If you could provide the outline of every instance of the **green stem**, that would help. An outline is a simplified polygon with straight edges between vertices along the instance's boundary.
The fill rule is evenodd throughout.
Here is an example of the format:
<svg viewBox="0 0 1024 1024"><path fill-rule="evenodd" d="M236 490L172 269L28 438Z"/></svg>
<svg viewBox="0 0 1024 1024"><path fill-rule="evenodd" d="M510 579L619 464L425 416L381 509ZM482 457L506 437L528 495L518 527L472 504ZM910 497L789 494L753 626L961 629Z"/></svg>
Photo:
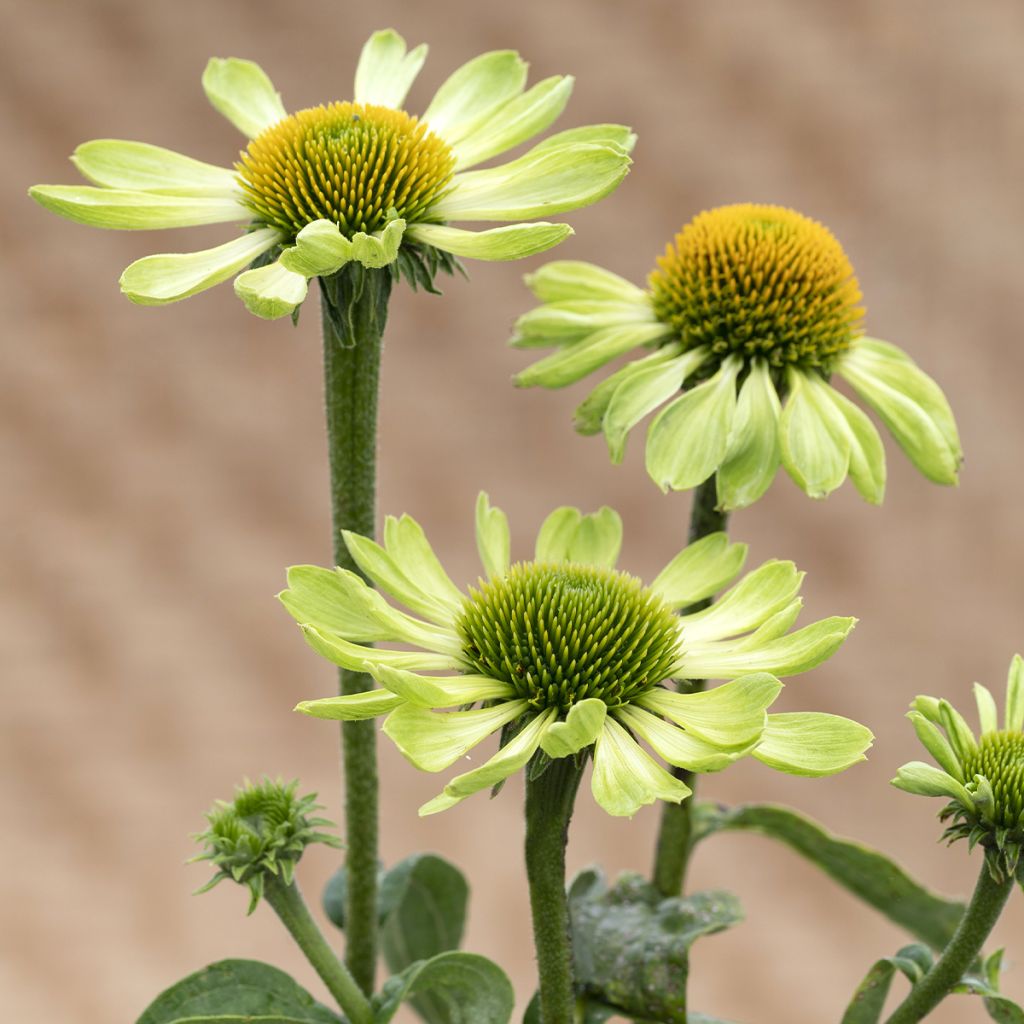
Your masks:
<svg viewBox="0 0 1024 1024"><path fill-rule="evenodd" d="M973 896L953 936L939 959L889 1018L887 1024L915 1024L936 1008L959 982L978 955L1001 914L1014 884L1013 873L1001 872L1001 881L996 881L989 870L986 856Z"/></svg>
<svg viewBox="0 0 1024 1024"><path fill-rule="evenodd" d="M696 777L694 773L677 768L672 773L694 791L690 797L678 804L662 803L661 816L652 877L655 886L664 897L675 897L682 893L692 846L693 819L692 815L696 792ZM726 530L728 513L717 509L716 477L712 476L695 490L692 503L688 542L692 543L712 533ZM696 692L704 688L704 680L688 680L687 692ZM710 604L710 599L685 610L696 611Z"/></svg>
<svg viewBox="0 0 1024 1024"><path fill-rule="evenodd" d="M392 280L387 270L367 270L353 263L321 283L325 394L329 458L334 560L338 566L360 572L345 547L343 529L373 538L375 531L377 416L381 347ZM355 721L341 724L347 853L346 864L347 875L345 921L347 964L362 991L373 992L377 955L378 791L375 722ZM362 692L373 687L368 675L340 669L338 690L344 695Z"/></svg>
<svg viewBox="0 0 1024 1024"><path fill-rule="evenodd" d="M278 878L266 876L264 886L264 896L294 939L352 1024L372 1024L373 1013L369 1002L343 963L338 959L314 921L300 892L295 884L286 884Z"/></svg>
<svg viewBox="0 0 1024 1024"><path fill-rule="evenodd" d="M573 1024L576 1004L573 979L571 936L565 881L565 853L575 798L583 770L575 757L555 759L540 776L526 782L526 829L525 850L535 944L538 964L541 1016L542 1024Z"/></svg>

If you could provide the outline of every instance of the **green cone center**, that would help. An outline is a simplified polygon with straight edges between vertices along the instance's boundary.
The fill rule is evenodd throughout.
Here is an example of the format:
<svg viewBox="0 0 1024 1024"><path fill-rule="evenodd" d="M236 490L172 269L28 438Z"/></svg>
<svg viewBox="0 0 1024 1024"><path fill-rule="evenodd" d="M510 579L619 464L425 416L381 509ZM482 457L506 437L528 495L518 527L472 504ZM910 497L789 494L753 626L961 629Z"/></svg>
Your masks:
<svg viewBox="0 0 1024 1024"><path fill-rule="evenodd" d="M574 563L516 563L505 577L484 582L467 597L457 623L465 658L474 671L511 684L520 698L527 699L537 709L556 708L563 712L582 699L599 698L610 706L622 705L670 676L679 656L679 621L671 609L633 577L611 570Z"/></svg>
<svg viewBox="0 0 1024 1024"><path fill-rule="evenodd" d="M838 241L825 226L785 207L739 203L702 212L684 227L669 247L648 279L657 316L673 327L687 348L707 347L722 359L734 352L748 358L762 356L774 367L793 365L830 371L835 360L861 331L861 294L852 266Z"/></svg>
<svg viewBox="0 0 1024 1024"><path fill-rule="evenodd" d="M324 218L337 224L346 236L380 230L393 215L411 222L424 219L430 206L446 191L454 171L454 157L449 146L415 117L391 108L343 102L303 110L288 116L253 139L235 166L244 199L258 222L283 230L290 238L310 222Z"/></svg>
<svg viewBox="0 0 1024 1024"><path fill-rule="evenodd" d="M976 775L982 775L990 782L994 795L993 817L997 825L1012 828L1021 824L1024 813L1024 734L1018 732L1001 731L986 733L981 736L977 750L963 762L963 766L966 779L969 783Z"/></svg>

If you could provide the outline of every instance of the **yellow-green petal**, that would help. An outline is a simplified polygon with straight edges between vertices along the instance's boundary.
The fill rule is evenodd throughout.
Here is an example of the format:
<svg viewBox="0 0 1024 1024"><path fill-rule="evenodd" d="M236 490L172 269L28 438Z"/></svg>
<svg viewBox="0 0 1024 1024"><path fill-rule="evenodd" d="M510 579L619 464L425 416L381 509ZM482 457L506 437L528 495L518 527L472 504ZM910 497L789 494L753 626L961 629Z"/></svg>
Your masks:
<svg viewBox="0 0 1024 1024"><path fill-rule="evenodd" d="M555 510L545 520L538 534L534 555L537 562L554 562L567 561L610 568L614 566L621 548L622 536L621 518L616 511L604 505L597 513L582 515L578 509L566 506Z"/></svg>
<svg viewBox="0 0 1024 1024"><path fill-rule="evenodd" d="M127 140L100 139L87 142L77 147L71 159L82 175L96 185L114 189L158 192L163 194L236 196L240 191L234 170L212 165L155 145Z"/></svg>
<svg viewBox="0 0 1024 1024"><path fill-rule="evenodd" d="M306 298L308 287L307 278L284 267L278 260L270 264L244 272L234 280L234 291L250 312L264 319L277 319L292 314Z"/></svg>
<svg viewBox="0 0 1024 1024"><path fill-rule="evenodd" d="M980 728L980 734L998 731L998 711L995 699L990 691L984 685L974 682L973 690L978 711Z"/></svg>
<svg viewBox="0 0 1024 1024"><path fill-rule="evenodd" d="M211 105L249 138L254 138L266 129L286 117L287 113L270 79L257 63L237 58L211 58L202 76L202 85Z"/></svg>
<svg viewBox="0 0 1024 1024"><path fill-rule="evenodd" d="M603 701L597 698L587 698L571 706L564 721L554 722L548 727L541 739L540 744L545 753L554 758L558 758L570 756L594 743L603 728L608 708Z"/></svg>
<svg viewBox="0 0 1024 1024"><path fill-rule="evenodd" d="M789 395L780 418L781 462L796 484L812 498L824 498L841 484L847 475L850 459L849 436L832 422L838 411L823 392L828 387L815 371L806 372L790 368L788 375Z"/></svg>
<svg viewBox="0 0 1024 1024"><path fill-rule="evenodd" d="M924 747L929 751L943 770L960 782L966 782L959 760L945 736L934 723L930 721L917 711L911 710L907 715L911 722L919 739Z"/></svg>
<svg viewBox="0 0 1024 1024"><path fill-rule="evenodd" d="M503 511L490 505L488 495L483 491L478 496L476 508L476 541L480 558L488 577L501 577L507 573L510 565L510 531L507 517Z"/></svg>
<svg viewBox="0 0 1024 1024"><path fill-rule="evenodd" d="M457 613L462 607L463 595L451 580L438 559L419 524L407 514L399 518L386 517L384 531L385 549L402 571L414 584Z"/></svg>
<svg viewBox="0 0 1024 1024"><path fill-rule="evenodd" d="M346 696L338 696L300 702L294 709L309 716L332 720L354 721L370 719L391 712L403 703L402 698L386 690L373 690Z"/></svg>
<svg viewBox="0 0 1024 1024"><path fill-rule="evenodd" d="M460 660L452 655L430 651L402 651L383 648L370 648L347 640L339 635L320 630L308 624L299 624L304 638L311 648L332 663L355 672L365 672L367 660L378 666L383 665L417 672L428 671L454 671L462 668Z"/></svg>
<svg viewBox="0 0 1024 1024"><path fill-rule="evenodd" d="M809 777L819 777L838 773L865 759L865 751L872 745L873 735L866 727L852 720L836 715L813 712L769 714L766 727L761 741L753 752L753 756L770 767L791 774Z"/></svg>
<svg viewBox="0 0 1024 1024"><path fill-rule="evenodd" d="M437 709L466 705L485 700L505 700L514 696L514 689L507 683L480 675L426 676L391 666L367 662L364 667L384 688L411 704L422 708Z"/></svg>
<svg viewBox="0 0 1024 1024"><path fill-rule="evenodd" d="M294 245L283 252L279 260L284 267L307 278L333 274L353 259L352 242L342 235L337 224L329 220L319 219L304 226L296 236Z"/></svg>
<svg viewBox="0 0 1024 1024"><path fill-rule="evenodd" d="M524 278L526 285L538 299L545 303L565 301L584 300L613 301L629 303L650 303L647 293L622 277L595 265L581 261L564 260L549 263Z"/></svg>
<svg viewBox="0 0 1024 1024"><path fill-rule="evenodd" d="M971 795L960 782L941 770L925 763L915 761L904 765L898 769L897 776L891 781L894 786L912 794L935 797L940 796L957 800L969 809L974 809L975 804Z"/></svg>
<svg viewBox="0 0 1024 1024"><path fill-rule="evenodd" d="M196 253L160 254L145 257L131 264L120 277L120 289L133 302L144 305L161 305L181 300L214 286L231 277L247 266L255 259L278 243L280 237L276 229L264 228L238 237L222 245Z"/></svg>
<svg viewBox="0 0 1024 1024"><path fill-rule="evenodd" d="M658 575L650 585L650 589L661 596L671 607L680 608L710 597L734 579L741 571L747 555L747 544L731 543L725 532L717 532L706 536L684 548Z"/></svg>
<svg viewBox="0 0 1024 1024"><path fill-rule="evenodd" d="M745 747L724 750L669 722L637 707L625 704L614 711L615 717L634 733L647 742L658 755L671 765L693 772L708 773L722 770L754 749L756 740Z"/></svg>
<svg viewBox="0 0 1024 1024"><path fill-rule="evenodd" d="M1018 732L1024 729L1024 659L1019 653L1012 659L1008 675L1005 720L1005 729Z"/></svg>
<svg viewBox="0 0 1024 1024"><path fill-rule="evenodd" d="M400 109L427 56L428 47L423 43L408 53L405 39L391 28L373 33L362 49L355 76L353 99L356 104L370 104Z"/></svg>
<svg viewBox="0 0 1024 1024"><path fill-rule="evenodd" d="M412 241L424 243L457 256L485 261L508 261L520 259L543 252L559 244L574 233L570 225L544 222L520 224L508 225L479 232L432 224L413 224L406 231L406 236Z"/></svg>

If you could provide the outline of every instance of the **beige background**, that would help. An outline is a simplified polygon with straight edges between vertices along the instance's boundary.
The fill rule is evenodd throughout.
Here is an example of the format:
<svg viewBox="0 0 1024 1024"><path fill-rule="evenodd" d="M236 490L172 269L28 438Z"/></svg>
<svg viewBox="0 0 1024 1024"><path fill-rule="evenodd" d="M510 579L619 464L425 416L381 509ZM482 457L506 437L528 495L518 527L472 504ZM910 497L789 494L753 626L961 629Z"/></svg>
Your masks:
<svg viewBox="0 0 1024 1024"><path fill-rule="evenodd" d="M433 49L409 105L418 111L451 68L486 48L518 47L532 63L534 78L571 71L579 81L562 126L609 119L633 123L640 135L634 171L614 198L569 218L579 232L557 255L595 260L639 281L677 225L703 207L740 199L787 203L830 224L858 267L873 333L901 344L944 384L959 418L968 457L959 491L927 485L893 447L885 507L866 507L848 487L818 506L785 479L733 525L754 558L791 557L807 571L808 618L850 612L863 620L844 650L825 667L789 684L784 706L833 710L866 721L879 735L869 763L831 781L798 781L743 764L703 787L717 799L788 801L842 832L885 847L950 894L970 889L979 858L937 846L936 806L887 786L896 766L919 754L903 712L915 692L940 693L964 705L975 677L1001 690L1009 656L1024 645L1022 302L1024 9L1019 2L632 2L405 3L73 0L4 1L0 65L4 125L3 422L3 699L0 981L5 1019L103 1024L132 1020L158 989L211 960L231 955L270 959L321 991L266 910L245 921L243 894L229 886L192 900L205 869L183 866L204 807L246 773L298 776L336 811L339 786L333 728L290 714L295 700L331 691L332 679L273 599L289 563L329 559L316 314L311 306L297 330L249 318L226 286L167 310L134 308L117 294L119 270L145 252L210 246L226 236L216 227L157 236L95 232L48 216L23 198L28 183L76 181L66 157L78 142L102 136L150 140L221 164L233 160L242 139L206 105L198 80L208 55L247 55L266 66L291 109L347 95L359 47L372 29L389 23ZM530 305L519 266L477 265L441 299L400 291L387 340L382 411L381 510L417 515L458 581L475 577L471 506L479 487L510 512L518 551L526 552L540 518L557 503L614 504L626 517L625 565L649 578L679 547L688 498L661 496L645 477L636 437L624 468L610 468L601 441L573 435L570 411L586 391L516 393L508 379L526 360L503 345L513 318ZM749 912L746 925L701 943L694 956L694 1007L753 1024L833 1022L870 962L902 945L902 936L782 849L755 837L733 836L700 853L692 881L702 887L735 884ZM422 822L414 809L440 787L383 744L383 854L390 863L416 849L436 849L464 867L475 889L467 946L504 964L523 999L533 987L517 786ZM656 811L612 821L584 797L573 829L572 868L600 860L612 871L648 866ZM1006 988L1024 997L1024 899L1018 892L996 938L1012 944ZM303 882L315 895L335 860L319 849L303 864ZM981 1022L981 1006L962 997L933 1020Z"/></svg>

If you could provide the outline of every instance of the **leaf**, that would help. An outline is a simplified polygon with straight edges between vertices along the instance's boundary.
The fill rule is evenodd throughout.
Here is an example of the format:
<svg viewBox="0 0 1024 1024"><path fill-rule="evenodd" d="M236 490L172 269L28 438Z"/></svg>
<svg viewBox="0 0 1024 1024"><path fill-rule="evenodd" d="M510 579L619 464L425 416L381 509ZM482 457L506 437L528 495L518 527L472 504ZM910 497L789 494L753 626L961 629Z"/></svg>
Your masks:
<svg viewBox="0 0 1024 1024"><path fill-rule="evenodd" d="M895 956L876 961L856 991L842 1018L841 1024L878 1024L895 972L899 969L913 985L922 978L932 965L932 954L926 947L916 944L902 948Z"/></svg>
<svg viewBox="0 0 1024 1024"><path fill-rule="evenodd" d="M600 872L592 869L579 874L570 887L569 900L573 938L575 979L585 998L605 1004L637 1020L653 1019L668 1024L687 1024L685 1000L689 948L698 937L723 930L742 920L742 912L734 895L724 892L704 892L685 898L662 898L656 889L637 874L624 874L610 890Z"/></svg>
<svg viewBox="0 0 1024 1024"><path fill-rule="evenodd" d="M812 820L785 807L769 805L748 805L730 809L702 803L697 810L698 828L695 842L721 831L739 830L756 832L781 841L815 864L846 889L932 948L941 950L948 943L965 909L964 903L941 897L919 884L896 863L884 855L863 845L834 836Z"/></svg>
<svg viewBox="0 0 1024 1024"><path fill-rule="evenodd" d="M998 1024L1024 1024L1024 1010L1016 1003L999 993L999 979L1004 951L1001 949L986 957L982 964L980 975L966 974L960 984L955 988L954 992L982 996L985 1008L990 1018Z"/></svg>
<svg viewBox="0 0 1024 1024"><path fill-rule="evenodd" d="M154 1000L138 1019L137 1024L204 1024L209 1021L230 1024L243 1020L263 1024L340 1024L342 1019L329 1009L320 1004L288 975L276 968L258 961L233 959L214 963L172 985Z"/></svg>
<svg viewBox="0 0 1024 1024"><path fill-rule="evenodd" d="M388 1024L402 1003L409 1001L415 1004L429 994L432 1004L440 1007L444 1015L441 1019L456 1024L506 1024L510 1020L514 1004L514 993L510 982L501 968L484 957L473 954L452 951L412 964L400 974L392 976L373 1000L374 1024Z"/></svg>

